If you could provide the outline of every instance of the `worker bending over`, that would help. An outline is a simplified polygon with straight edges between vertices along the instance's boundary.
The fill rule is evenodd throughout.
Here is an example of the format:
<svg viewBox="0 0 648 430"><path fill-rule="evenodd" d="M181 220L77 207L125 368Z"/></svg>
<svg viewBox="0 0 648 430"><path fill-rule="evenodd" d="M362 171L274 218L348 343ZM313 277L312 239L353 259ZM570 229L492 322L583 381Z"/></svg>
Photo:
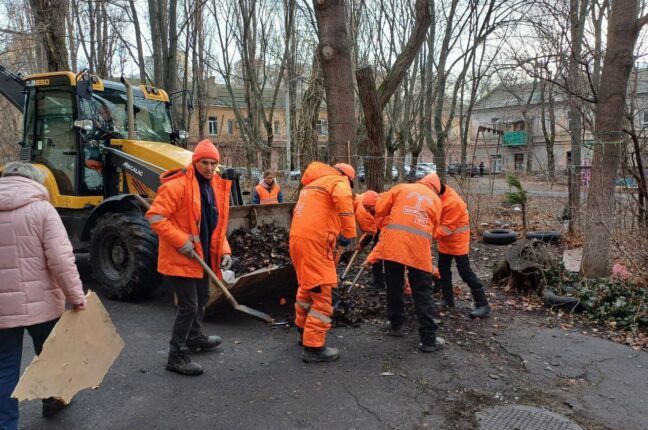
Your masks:
<svg viewBox="0 0 648 430"><path fill-rule="evenodd" d="M374 246L379 242L380 230L384 219L376 217L375 208L379 197L378 193L372 190L369 190L364 193L356 195L354 202L354 212L357 223L363 234L362 238L355 249L362 250L373 242ZM373 287L377 289L385 289L384 270L382 259L372 264L373 283Z"/></svg>
<svg viewBox="0 0 648 430"><path fill-rule="evenodd" d="M380 259L384 260L385 276L387 288L388 315L391 327L390 335L400 337L405 335L404 329L407 317L404 307L403 295L405 270L407 268L409 282L411 287L419 326L420 343L419 349L424 352L432 352L442 347L444 341L436 336L437 328L433 318L432 276L438 272L431 262L433 258L431 248L434 232L439 225L441 212L441 203L433 188L440 188L438 176L427 175L415 184L401 184L382 194L376 205L375 213L379 217L388 217L386 225L381 231L380 240L367 259L367 264L374 264Z"/></svg>
<svg viewBox="0 0 648 430"><path fill-rule="evenodd" d="M276 180L276 178L272 171L266 170L263 174L263 176L253 191L252 196L252 204L274 204L283 202L283 196L281 189Z"/></svg>
<svg viewBox="0 0 648 430"><path fill-rule="evenodd" d="M207 336L202 331L202 321L209 294L208 277L199 263L192 256L192 250L212 268L220 279L222 275L220 269L228 269L231 264L231 251L225 235L228 221L231 181L222 179L218 174L219 152L210 140L205 139L197 144L191 163L186 169L178 169L166 172L161 175L162 184L152 205L146 216L152 228L159 235L158 271L169 277L175 293L178 311L173 328L167 365L165 369L186 375L199 375L204 371L200 365L192 361L189 352L214 350L222 341L219 336Z"/></svg>
<svg viewBox="0 0 648 430"><path fill-rule="evenodd" d="M449 308L454 308L451 264L453 259L456 261L457 269L461 278L470 288L476 308L469 314L471 318L483 318L489 316L490 308L483 286L471 268L469 259L470 229L469 215L466 204L456 191L446 184L439 181L439 187L434 189L441 199L442 205L441 222L435 233L439 255L438 267L441 275L440 281L443 298L439 305Z"/></svg>
<svg viewBox="0 0 648 430"><path fill-rule="evenodd" d="M298 278L298 288L295 307L296 313L295 324L302 334L303 353L302 360L306 362L324 362L333 361L339 358L339 349L326 346L326 335L330 328L333 309L332 304L332 289L337 287L338 278L334 258L336 244L348 246L355 236L356 231L350 182L355 176L355 170L348 164L340 163L332 167L320 162L313 162L307 168L302 178L303 187L294 211L290 234L290 255Z"/></svg>

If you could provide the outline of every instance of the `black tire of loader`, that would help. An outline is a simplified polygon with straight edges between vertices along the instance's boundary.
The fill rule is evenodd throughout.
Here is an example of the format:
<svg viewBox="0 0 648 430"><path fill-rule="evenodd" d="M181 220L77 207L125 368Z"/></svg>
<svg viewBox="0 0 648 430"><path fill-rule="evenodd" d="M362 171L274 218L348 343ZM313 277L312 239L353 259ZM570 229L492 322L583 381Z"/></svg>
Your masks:
<svg viewBox="0 0 648 430"><path fill-rule="evenodd" d="M111 299L127 301L146 298L154 292L161 282L162 278L157 271L157 259L158 239L146 220L138 213L108 213L99 218L91 231L90 250L90 260L93 277L98 283L97 290L105 296Z"/></svg>

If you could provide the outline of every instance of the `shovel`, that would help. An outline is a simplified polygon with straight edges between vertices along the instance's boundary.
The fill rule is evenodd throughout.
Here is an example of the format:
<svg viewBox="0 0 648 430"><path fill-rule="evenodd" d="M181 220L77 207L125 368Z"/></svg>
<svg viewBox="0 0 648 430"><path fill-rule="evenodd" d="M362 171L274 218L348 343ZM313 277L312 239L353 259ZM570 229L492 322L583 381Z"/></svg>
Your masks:
<svg viewBox="0 0 648 430"><path fill-rule="evenodd" d="M357 256L361 250L362 249L356 249L352 256L341 277L341 280L344 280ZM363 240L365 236L364 233L360 240L360 243L362 243L362 239Z"/></svg>
<svg viewBox="0 0 648 430"><path fill-rule="evenodd" d="M244 305L240 305L225 286L218 278L209 266L193 249L191 255L201 266L214 282L226 297L229 302L231 303L235 310L242 312L259 319L271 324L275 323L274 319L267 314ZM151 207L149 202L139 195L135 194L134 196L147 210Z"/></svg>
<svg viewBox="0 0 648 430"><path fill-rule="evenodd" d="M335 262L336 268L339 263L344 252L346 248L346 247L342 245L338 245L335 256Z"/></svg>
<svg viewBox="0 0 648 430"><path fill-rule="evenodd" d="M239 304L229 291L212 270L195 251L191 250L191 255L203 268L208 274L212 280L226 297L229 302L231 303L235 310L242 312L259 319L271 324L275 322L271 316L267 314L244 305Z"/></svg>
<svg viewBox="0 0 648 430"><path fill-rule="evenodd" d="M351 291L366 268L363 264L358 272L354 278L352 283L351 284L346 291L348 295Z"/></svg>

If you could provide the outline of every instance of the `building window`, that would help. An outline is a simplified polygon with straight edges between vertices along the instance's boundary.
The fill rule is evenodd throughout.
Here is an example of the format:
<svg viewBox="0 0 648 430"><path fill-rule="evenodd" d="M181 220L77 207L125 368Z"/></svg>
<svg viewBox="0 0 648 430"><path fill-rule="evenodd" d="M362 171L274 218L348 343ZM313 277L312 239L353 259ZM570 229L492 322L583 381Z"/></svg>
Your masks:
<svg viewBox="0 0 648 430"><path fill-rule="evenodd" d="M273 134L278 135L280 134L280 128L279 121L274 121L273 132Z"/></svg>
<svg viewBox="0 0 648 430"><path fill-rule="evenodd" d="M234 127L233 120L229 119L227 123L228 134L231 135L233 134L233 129Z"/></svg>
<svg viewBox="0 0 648 430"><path fill-rule="evenodd" d="M642 113L641 118L642 119L641 123L641 127L644 128L648 128L648 110L644 110Z"/></svg>
<svg viewBox="0 0 648 430"><path fill-rule="evenodd" d="M328 121L326 120L318 120L317 125L317 130L319 134L324 135L328 135Z"/></svg>
<svg viewBox="0 0 648 430"><path fill-rule="evenodd" d="M209 135L217 135L218 133L217 117L209 117L208 120L208 126L209 132L208 130Z"/></svg>

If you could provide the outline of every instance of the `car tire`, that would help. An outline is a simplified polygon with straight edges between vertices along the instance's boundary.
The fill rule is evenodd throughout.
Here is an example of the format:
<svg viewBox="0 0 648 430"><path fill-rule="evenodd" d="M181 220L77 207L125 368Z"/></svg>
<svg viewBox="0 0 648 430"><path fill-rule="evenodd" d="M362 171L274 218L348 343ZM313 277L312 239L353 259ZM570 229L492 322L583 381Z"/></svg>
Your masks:
<svg viewBox="0 0 648 430"><path fill-rule="evenodd" d="M561 233L554 231L530 231L525 234L526 239L532 240L533 239L542 241L546 243L553 244L557 244L561 242L562 237Z"/></svg>
<svg viewBox="0 0 648 430"><path fill-rule="evenodd" d="M151 229L148 223L140 213L107 213L98 219L91 232L90 249L90 262L93 276L97 282L97 290L110 299L129 301L146 298L160 285L162 279L157 270L157 259L158 237Z"/></svg>
<svg viewBox="0 0 648 430"><path fill-rule="evenodd" d="M487 230L483 232L483 243L502 245L511 244L517 240L517 235L514 231L506 229L495 229L491 230Z"/></svg>

